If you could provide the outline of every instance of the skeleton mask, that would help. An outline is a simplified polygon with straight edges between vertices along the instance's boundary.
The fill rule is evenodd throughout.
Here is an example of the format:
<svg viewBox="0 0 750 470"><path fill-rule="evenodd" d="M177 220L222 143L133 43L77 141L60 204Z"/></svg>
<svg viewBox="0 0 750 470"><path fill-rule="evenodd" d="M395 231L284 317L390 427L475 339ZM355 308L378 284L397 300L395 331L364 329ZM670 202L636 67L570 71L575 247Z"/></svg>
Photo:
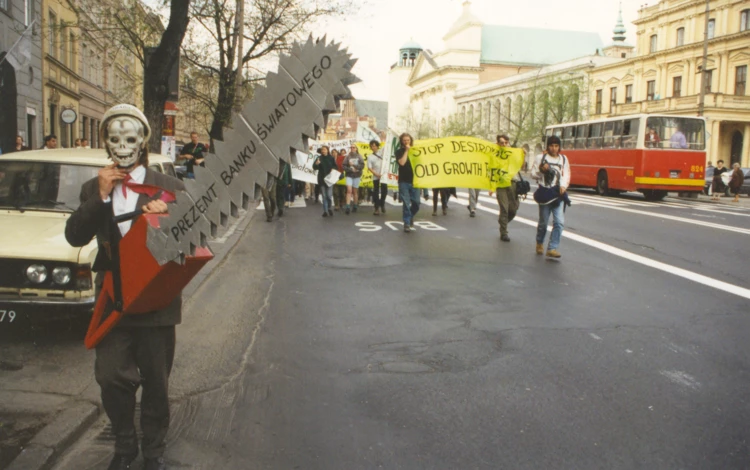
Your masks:
<svg viewBox="0 0 750 470"><path fill-rule="evenodd" d="M111 119L107 124L106 144L111 158L122 168L127 168L132 166L138 162L144 142L144 126L142 122L135 118L127 116L118 116Z"/></svg>

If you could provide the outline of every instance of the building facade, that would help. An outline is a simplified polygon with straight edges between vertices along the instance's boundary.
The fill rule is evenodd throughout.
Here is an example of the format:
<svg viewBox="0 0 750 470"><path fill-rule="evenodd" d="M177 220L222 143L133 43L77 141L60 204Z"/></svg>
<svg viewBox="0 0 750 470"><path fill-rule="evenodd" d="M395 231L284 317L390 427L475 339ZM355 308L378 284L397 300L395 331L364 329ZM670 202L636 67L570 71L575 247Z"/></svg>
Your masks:
<svg viewBox="0 0 750 470"><path fill-rule="evenodd" d="M619 63L601 66L589 72L591 85L589 98L591 118L642 113L677 114L694 116L698 114L701 91L704 33L706 23L705 0L662 0L658 4L641 9L635 23L638 37L636 55ZM750 65L750 3L746 0L711 0L709 5L708 24L708 57L705 76L705 100L704 115L707 120L708 141L707 161L739 162L745 167L750 166L750 97L747 92L747 72Z"/></svg>
<svg viewBox="0 0 750 470"><path fill-rule="evenodd" d="M69 3L56 0L41 0L43 38L42 43L43 65L42 72L44 112L43 131L45 135L56 134L59 147L72 147L76 139L87 139L92 149L104 146L99 140L99 125L105 111L114 104L126 103L142 107L142 89L143 69L141 61L131 52L131 48L112 40L111 25L106 19L114 6L109 2L88 2L75 0ZM129 3L136 25L154 21L152 13L139 3ZM74 110L76 117L75 123L65 122L62 117L65 110Z"/></svg>
<svg viewBox="0 0 750 470"><path fill-rule="evenodd" d="M399 52L399 60L390 70L389 126L396 128L410 127L406 122L429 123L429 127L439 134L444 121L457 113L456 95L462 90L525 73L543 66L595 53L602 48L603 44L598 34L572 31L555 31L555 41L548 41L550 31L532 28L485 24L471 12L471 2L465 0L462 12L443 38L444 49L436 54L429 50L423 50L414 42L406 43ZM508 41L507 37L514 37L513 41Z"/></svg>
<svg viewBox="0 0 750 470"><path fill-rule="evenodd" d="M2 78L0 82L0 148L4 153L14 146L16 135L21 135L26 145L32 148L40 148L43 129L41 122L43 114L42 85L42 55L41 0L0 0L0 67Z"/></svg>

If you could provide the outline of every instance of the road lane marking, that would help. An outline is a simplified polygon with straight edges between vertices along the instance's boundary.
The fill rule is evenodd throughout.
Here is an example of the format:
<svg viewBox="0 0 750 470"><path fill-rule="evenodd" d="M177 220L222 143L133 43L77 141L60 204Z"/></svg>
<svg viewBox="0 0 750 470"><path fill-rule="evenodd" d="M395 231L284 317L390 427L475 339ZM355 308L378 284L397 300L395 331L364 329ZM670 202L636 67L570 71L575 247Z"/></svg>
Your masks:
<svg viewBox="0 0 750 470"><path fill-rule="evenodd" d="M687 373L682 371L660 371L661 376L662 375L674 383L681 385L694 390L696 390L702 385L694 377Z"/></svg>
<svg viewBox="0 0 750 470"><path fill-rule="evenodd" d="M624 207L619 207L612 205L603 204L596 202L578 200L575 196L572 201L578 204L632 213L642 215L670 220L696 225L708 228L713 228L748 235L750 235L750 229L746 229L727 225L710 222L702 220L697 220L676 216L654 212L650 212ZM480 201L497 203L496 199L483 196L479 196ZM528 204L537 204L531 199L527 199L521 202ZM468 197L468 194L461 192L457 193L463 197Z"/></svg>
<svg viewBox="0 0 750 470"><path fill-rule="evenodd" d="M568 238L588 246L631 261L646 266L692 281L699 284L732 294L746 299L750 299L750 289L735 285L661 262L615 247L575 233L571 233L567 231L563 231L563 237ZM533 227L537 227L537 222L522 217L516 216L513 220ZM477 209L497 215L499 215L499 210L477 205ZM460 202L462 198L457 198Z"/></svg>
<svg viewBox="0 0 750 470"><path fill-rule="evenodd" d="M598 341L602 341L602 338L597 335L593 333L589 333L590 336L594 339Z"/></svg>

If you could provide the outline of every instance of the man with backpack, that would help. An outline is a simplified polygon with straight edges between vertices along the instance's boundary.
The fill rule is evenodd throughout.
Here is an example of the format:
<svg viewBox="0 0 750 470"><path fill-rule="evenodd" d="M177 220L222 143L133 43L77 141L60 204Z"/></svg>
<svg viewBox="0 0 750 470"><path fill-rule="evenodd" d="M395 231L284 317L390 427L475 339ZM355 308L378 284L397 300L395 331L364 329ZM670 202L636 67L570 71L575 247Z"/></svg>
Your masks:
<svg viewBox="0 0 750 470"><path fill-rule="evenodd" d="M547 140L547 153L537 156L532 171L532 175L540 184L534 195L534 199L539 205L539 217L536 240L536 254L544 254L544 241L546 236L548 222L551 214L553 218L553 228L546 254L549 258L561 258L558 249L564 226L564 210L569 201L566 191L570 183L570 165L567 157L559 153L561 141L559 137L552 135Z"/></svg>

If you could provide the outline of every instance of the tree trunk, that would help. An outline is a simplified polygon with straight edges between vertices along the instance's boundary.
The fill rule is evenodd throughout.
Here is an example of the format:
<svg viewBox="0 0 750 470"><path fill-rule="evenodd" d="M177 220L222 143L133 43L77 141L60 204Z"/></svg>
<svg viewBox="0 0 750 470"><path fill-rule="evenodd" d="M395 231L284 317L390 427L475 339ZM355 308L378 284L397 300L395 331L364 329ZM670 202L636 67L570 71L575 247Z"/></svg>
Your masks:
<svg viewBox="0 0 750 470"><path fill-rule="evenodd" d="M190 0L171 0L169 23L158 46L151 57L144 71L144 113L149 122L152 131L149 146L150 152L161 152L161 143L164 108L169 92L168 82L171 71L180 54L180 49L189 21L189 8Z"/></svg>
<svg viewBox="0 0 750 470"><path fill-rule="evenodd" d="M216 108L210 131L211 140L223 140L223 129L230 124L232 112L235 104L236 90L236 72L230 70L223 73L219 80L219 88Z"/></svg>

